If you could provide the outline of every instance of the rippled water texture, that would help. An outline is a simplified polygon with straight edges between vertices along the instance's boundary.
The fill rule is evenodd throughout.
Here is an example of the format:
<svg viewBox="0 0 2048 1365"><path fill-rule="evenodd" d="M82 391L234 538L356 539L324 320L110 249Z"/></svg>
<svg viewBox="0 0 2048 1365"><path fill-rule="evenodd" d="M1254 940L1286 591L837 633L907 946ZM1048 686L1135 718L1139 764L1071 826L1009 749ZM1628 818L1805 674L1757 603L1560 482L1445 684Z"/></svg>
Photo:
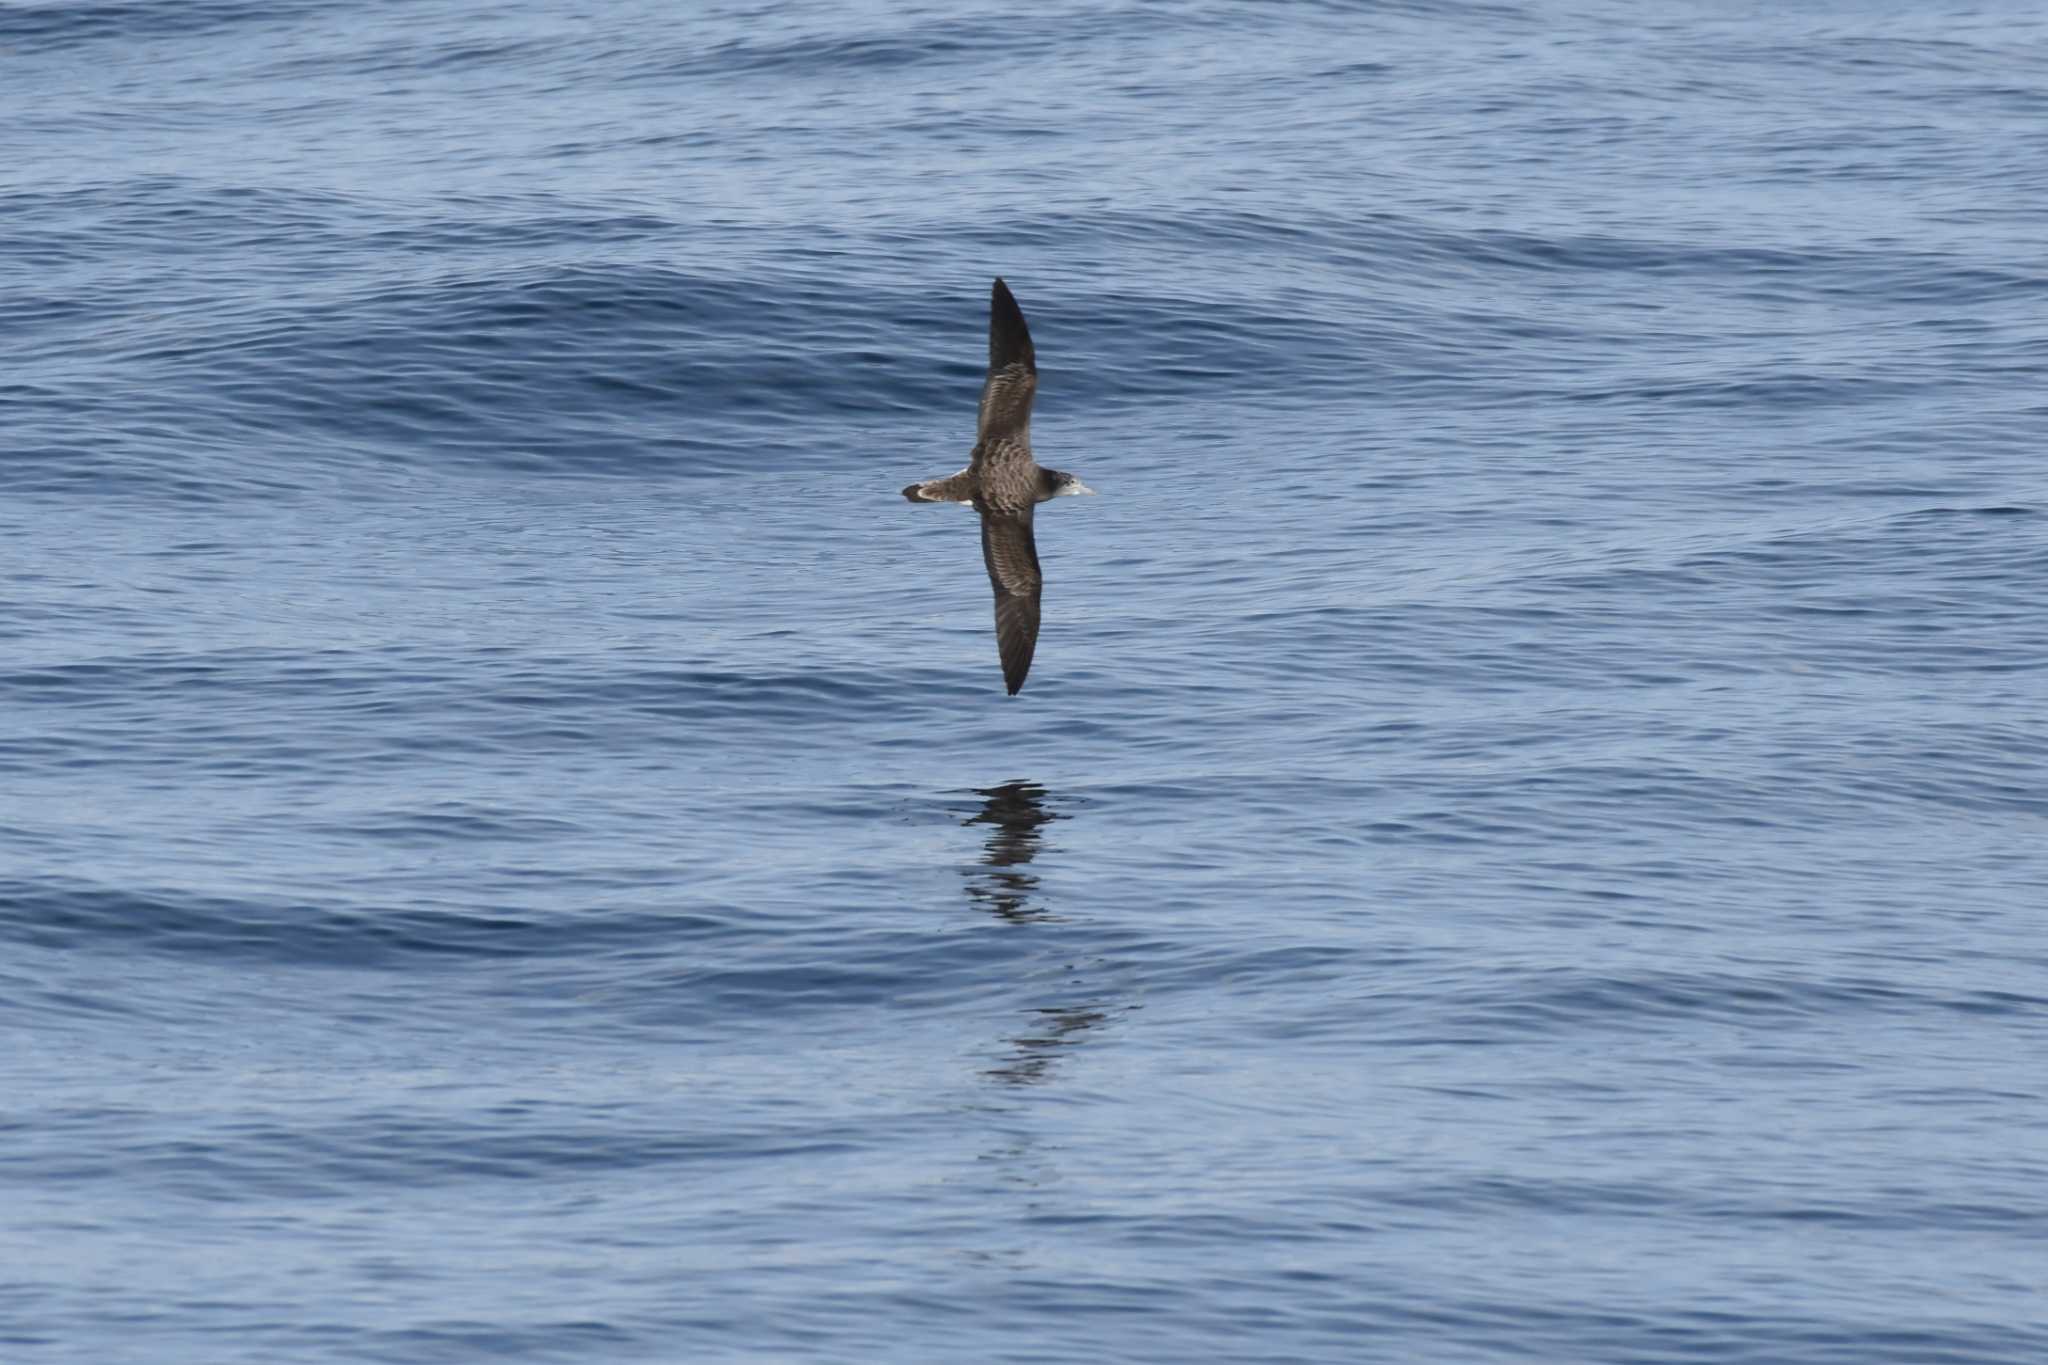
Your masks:
<svg viewBox="0 0 2048 1365"><path fill-rule="evenodd" d="M0 3L0 1357L9 1362L628 1361L2032 1362L2048 1358L2047 957L2048 575L2048 26L2035 6L1483 4L606 4ZM1015 287L1038 342L1038 451L1102 492L1040 511L1046 625L1026 691L1004 696L973 516L898 495L967 453L995 274Z"/></svg>

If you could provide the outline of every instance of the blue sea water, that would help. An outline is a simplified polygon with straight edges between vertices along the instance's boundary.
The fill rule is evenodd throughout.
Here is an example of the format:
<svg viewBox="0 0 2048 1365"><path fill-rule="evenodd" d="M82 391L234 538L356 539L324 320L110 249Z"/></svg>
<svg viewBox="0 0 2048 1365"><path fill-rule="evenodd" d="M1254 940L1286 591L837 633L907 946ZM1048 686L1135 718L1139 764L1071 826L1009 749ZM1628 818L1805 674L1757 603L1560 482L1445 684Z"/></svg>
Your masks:
<svg viewBox="0 0 2048 1365"><path fill-rule="evenodd" d="M500 1361L2033 1362L2048 1355L2048 18L2036 3L1320 2L535 4L534 0L14 0L0 12L0 1360L46 1362ZM1041 510L1045 627L1026 691L1004 696L973 516L898 496L966 456L995 274L1015 287L1038 342L1038 452L1102 492Z"/></svg>

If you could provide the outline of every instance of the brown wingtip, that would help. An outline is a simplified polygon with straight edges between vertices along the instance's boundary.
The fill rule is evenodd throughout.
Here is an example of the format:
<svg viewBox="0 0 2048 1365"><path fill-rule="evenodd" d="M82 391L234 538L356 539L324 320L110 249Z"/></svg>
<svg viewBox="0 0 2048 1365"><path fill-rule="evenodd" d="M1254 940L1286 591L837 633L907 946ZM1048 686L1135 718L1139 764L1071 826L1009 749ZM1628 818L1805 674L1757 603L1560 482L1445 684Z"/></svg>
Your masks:
<svg viewBox="0 0 2048 1365"><path fill-rule="evenodd" d="M903 496L908 500L914 502L924 501L920 495L920 484L913 484L905 487L902 491Z"/></svg>
<svg viewBox="0 0 2048 1365"><path fill-rule="evenodd" d="M992 287L990 326L990 371L995 372L1014 364L1022 364L1031 374L1036 374L1035 353L1028 327L1020 307L1003 279L997 276Z"/></svg>

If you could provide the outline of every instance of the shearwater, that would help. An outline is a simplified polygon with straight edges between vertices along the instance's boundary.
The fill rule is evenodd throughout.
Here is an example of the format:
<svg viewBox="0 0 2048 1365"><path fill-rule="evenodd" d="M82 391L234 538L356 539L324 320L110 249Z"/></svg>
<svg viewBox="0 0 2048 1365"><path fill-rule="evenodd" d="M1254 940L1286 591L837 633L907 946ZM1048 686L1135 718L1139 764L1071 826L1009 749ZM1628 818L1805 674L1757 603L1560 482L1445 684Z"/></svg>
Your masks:
<svg viewBox="0 0 2048 1365"><path fill-rule="evenodd" d="M997 641L1008 694L1017 694L1030 668L1039 631L1043 579L1032 530L1035 505L1054 497L1095 492L1071 474L1037 465L1029 442L1029 421L1037 380L1034 349L1023 314L1004 281L998 276L992 288L988 372L980 400L977 440L967 467L954 475L907 486L902 492L912 502L949 502L970 505L980 514L983 555L993 589Z"/></svg>

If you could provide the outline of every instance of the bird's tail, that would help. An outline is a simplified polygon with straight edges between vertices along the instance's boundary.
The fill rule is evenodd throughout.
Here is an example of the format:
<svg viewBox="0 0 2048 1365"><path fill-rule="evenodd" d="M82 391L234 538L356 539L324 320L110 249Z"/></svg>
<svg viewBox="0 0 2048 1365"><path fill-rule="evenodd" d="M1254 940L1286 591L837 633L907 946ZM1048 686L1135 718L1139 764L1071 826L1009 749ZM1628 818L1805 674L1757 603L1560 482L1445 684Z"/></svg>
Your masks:
<svg viewBox="0 0 2048 1365"><path fill-rule="evenodd" d="M914 502L939 502L966 503L974 501L974 480L969 471L962 471L952 476L909 485L902 490L907 500Z"/></svg>

